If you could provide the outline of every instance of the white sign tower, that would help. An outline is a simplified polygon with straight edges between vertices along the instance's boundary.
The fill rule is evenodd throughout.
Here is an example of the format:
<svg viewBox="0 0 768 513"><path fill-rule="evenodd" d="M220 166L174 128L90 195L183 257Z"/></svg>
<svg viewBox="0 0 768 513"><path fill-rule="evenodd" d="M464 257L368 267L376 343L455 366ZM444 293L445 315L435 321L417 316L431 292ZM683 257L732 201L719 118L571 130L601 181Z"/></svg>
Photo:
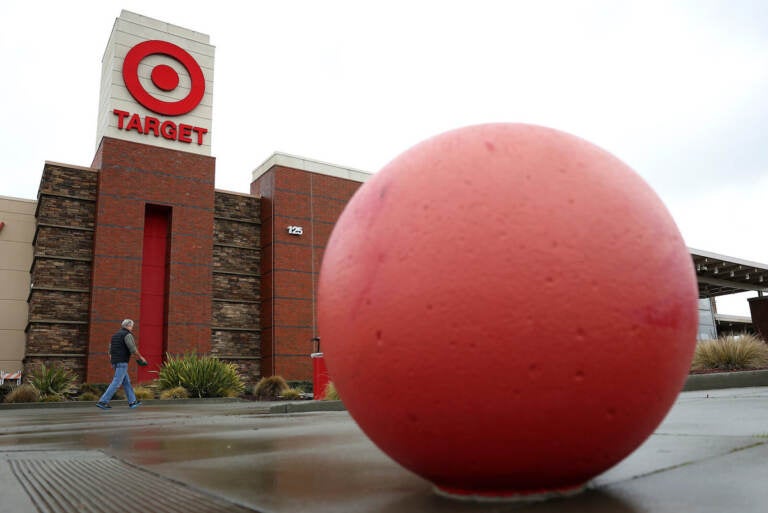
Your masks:
<svg viewBox="0 0 768 513"><path fill-rule="evenodd" d="M115 22L102 62L102 80L96 146L104 136L210 156L211 139L214 56L215 47L209 44L209 36L127 11L123 10Z"/></svg>

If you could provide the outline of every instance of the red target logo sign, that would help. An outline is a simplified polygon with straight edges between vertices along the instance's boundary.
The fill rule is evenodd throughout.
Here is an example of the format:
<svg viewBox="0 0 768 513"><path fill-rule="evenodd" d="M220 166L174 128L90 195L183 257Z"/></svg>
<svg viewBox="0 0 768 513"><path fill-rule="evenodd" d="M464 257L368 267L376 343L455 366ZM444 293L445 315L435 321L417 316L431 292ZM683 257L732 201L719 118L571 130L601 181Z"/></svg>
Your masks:
<svg viewBox="0 0 768 513"><path fill-rule="evenodd" d="M129 50L123 62L122 74L124 82L131 96L140 104L152 112L167 116L178 116L189 113L199 105L205 93L205 78L199 65L189 53L175 44L159 40L149 40L136 45ZM165 101L157 98L146 89L139 79L138 71L140 63L147 57L153 55L160 55L170 57L184 67L191 80L190 92L183 98L175 101ZM196 143L199 147L204 144L208 128L161 119L148 115L144 116L119 109L113 109L113 113L116 117L116 129L188 144ZM153 67L149 77L153 85L161 91L169 92L175 90L179 85L179 75L174 68L166 64L158 64Z"/></svg>
<svg viewBox="0 0 768 513"><path fill-rule="evenodd" d="M185 114L193 110L201 101L205 92L205 78L199 65L189 53L180 47L169 42L158 40L150 40L135 45L128 53L124 59L122 73L125 85L135 100L151 111L168 116L176 116ZM139 65L144 58L157 54L164 55L172 58L181 64L186 70L191 80L191 88L186 97L176 101L164 101L156 98L146 90L139 80L138 71ZM172 91L179 85L179 76L173 68L163 63L153 68L150 78L153 84L162 91Z"/></svg>

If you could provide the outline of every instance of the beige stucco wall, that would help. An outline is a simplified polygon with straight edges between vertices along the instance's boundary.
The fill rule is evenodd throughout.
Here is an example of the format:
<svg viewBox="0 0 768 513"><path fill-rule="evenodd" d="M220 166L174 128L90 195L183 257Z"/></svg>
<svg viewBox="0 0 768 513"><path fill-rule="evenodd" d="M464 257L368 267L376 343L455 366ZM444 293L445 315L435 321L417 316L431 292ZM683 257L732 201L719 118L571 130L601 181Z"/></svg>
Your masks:
<svg viewBox="0 0 768 513"><path fill-rule="evenodd" d="M7 372L14 372L21 369L25 350L25 329L28 318L27 298L30 290L30 269L33 258L33 249L32 242L35 231L35 215L36 201L0 196L0 222L5 223L0 233L0 370Z"/></svg>

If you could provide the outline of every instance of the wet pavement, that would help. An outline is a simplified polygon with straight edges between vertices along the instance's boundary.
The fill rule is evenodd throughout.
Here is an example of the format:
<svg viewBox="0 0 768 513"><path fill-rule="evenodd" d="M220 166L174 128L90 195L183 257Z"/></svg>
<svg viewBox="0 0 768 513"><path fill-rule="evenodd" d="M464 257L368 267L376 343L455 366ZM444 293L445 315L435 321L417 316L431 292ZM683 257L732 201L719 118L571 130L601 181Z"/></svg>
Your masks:
<svg viewBox="0 0 768 513"><path fill-rule="evenodd" d="M117 401L111 411L102 412L92 405L70 407L0 408L0 512L75 511L127 511L138 507L146 511L373 512L404 513L430 511L451 513L540 512L610 512L614 513L697 512L765 512L768 494L768 387L683 392L662 425L635 453L593 481L586 492L572 498L527 505L465 503L437 496L429 483L400 467L374 446L344 411L270 414L268 403L241 402L153 403L132 411Z"/></svg>

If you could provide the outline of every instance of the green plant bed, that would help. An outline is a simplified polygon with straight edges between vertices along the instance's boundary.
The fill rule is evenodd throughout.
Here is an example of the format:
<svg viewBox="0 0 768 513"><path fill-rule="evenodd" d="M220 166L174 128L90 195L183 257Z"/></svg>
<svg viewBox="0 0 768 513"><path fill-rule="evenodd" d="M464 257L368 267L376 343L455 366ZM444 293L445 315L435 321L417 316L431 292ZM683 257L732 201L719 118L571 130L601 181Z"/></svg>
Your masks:
<svg viewBox="0 0 768 513"><path fill-rule="evenodd" d="M64 397L73 393L75 389L76 376L68 369L58 366L53 366L49 367L44 364L30 373L29 383L37 389L43 398L52 398L48 401Z"/></svg>
<svg viewBox="0 0 768 513"><path fill-rule="evenodd" d="M691 373L705 373L752 370L768 368L768 345L759 338L749 334L734 336L730 335L711 340L702 341L697 344L691 366Z"/></svg>
<svg viewBox="0 0 768 513"><path fill-rule="evenodd" d="M243 381L235 365L227 363L210 356L188 355L179 358L168 354L166 360L160 370L158 379L159 387L164 390L182 387L188 391L191 397L203 398L208 397L232 397L242 393L244 389Z"/></svg>
<svg viewBox="0 0 768 513"><path fill-rule="evenodd" d="M89 393L100 397L106 390L109 384L103 383L82 383L79 387L78 393L81 394Z"/></svg>
<svg viewBox="0 0 768 513"><path fill-rule="evenodd" d="M31 403L40 401L41 396L37 388L30 384L22 384L14 389L4 397L4 403Z"/></svg>
<svg viewBox="0 0 768 513"><path fill-rule="evenodd" d="M155 398L155 392L151 389L140 385L134 387L135 398L140 401L151 400Z"/></svg>
<svg viewBox="0 0 768 513"><path fill-rule="evenodd" d="M313 382L305 380L287 380L286 382L288 387L293 389L297 389L305 393L309 393L309 394L313 393Z"/></svg>
<svg viewBox="0 0 768 513"><path fill-rule="evenodd" d="M0 385L0 402L2 402L7 395L15 388L18 386L15 382L11 383L7 382L2 385Z"/></svg>
<svg viewBox="0 0 768 513"><path fill-rule="evenodd" d="M184 399L189 398L189 392L183 387L174 387L169 389L163 390L160 395L160 399L163 400Z"/></svg>
<svg viewBox="0 0 768 513"><path fill-rule="evenodd" d="M278 397L279 400L300 400L305 398L306 393L301 390L297 388L288 388L283 391Z"/></svg>
<svg viewBox="0 0 768 513"><path fill-rule="evenodd" d="M276 375L276 376L263 377L259 381L253 388L253 395L257 400L264 401L272 401L276 400L285 392L290 389L286 381L282 376Z"/></svg>
<svg viewBox="0 0 768 513"><path fill-rule="evenodd" d="M331 381L329 381L326 386L324 395L323 400L330 401L337 401L341 399L336 388L334 383Z"/></svg>

